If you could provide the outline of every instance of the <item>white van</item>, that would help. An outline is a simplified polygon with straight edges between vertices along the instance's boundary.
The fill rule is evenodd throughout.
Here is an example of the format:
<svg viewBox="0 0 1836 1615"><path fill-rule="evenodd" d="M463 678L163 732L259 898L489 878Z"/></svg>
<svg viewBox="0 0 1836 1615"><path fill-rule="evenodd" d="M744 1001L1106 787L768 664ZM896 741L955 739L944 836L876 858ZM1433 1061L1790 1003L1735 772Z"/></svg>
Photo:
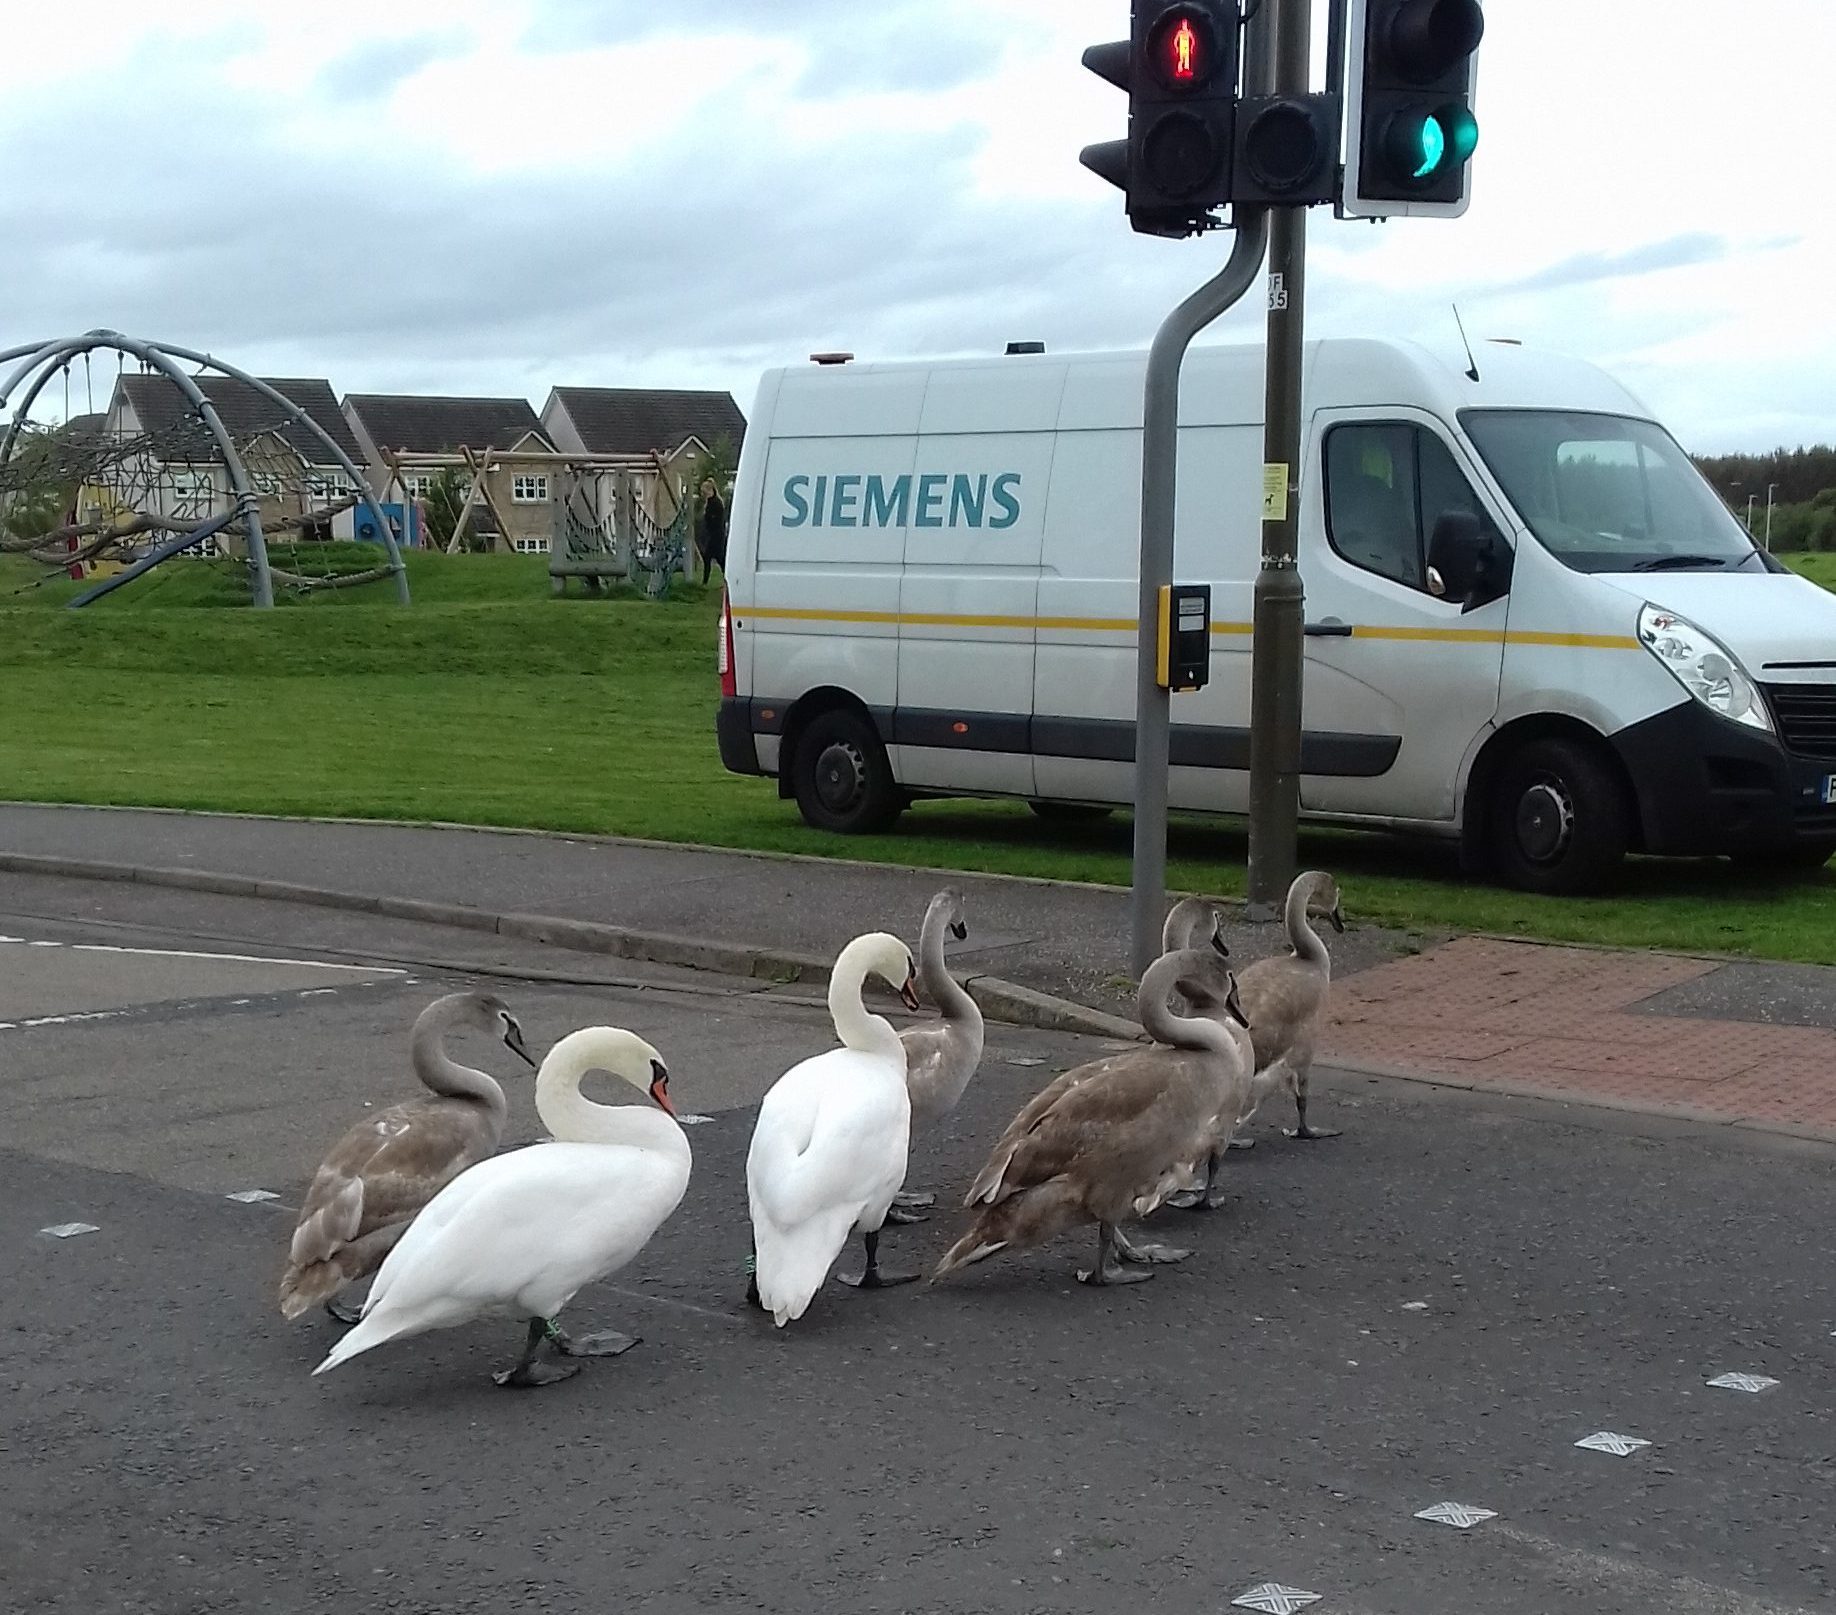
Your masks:
<svg viewBox="0 0 1836 1615"><path fill-rule="evenodd" d="M1471 866L1532 891L1597 888L1625 852L1727 855L1810 869L1836 852L1836 599L1762 553L1650 412L1602 372L1570 359L1487 343L1472 373L1403 342L1329 339L1307 349L1299 564L1307 595L1301 809L1313 820L1459 836ZM766 374L748 427L734 500L721 645L720 756L732 772L775 775L810 824L846 834L884 829L913 797L1010 795L1050 816L1123 806L1131 800L1143 355L1031 355L931 364L819 364ZM1260 561L1263 384L1261 348L1193 350L1182 383L1175 581L1212 586L1210 685L1173 698L1171 801L1179 809L1241 813L1248 803L1251 586Z"/></svg>

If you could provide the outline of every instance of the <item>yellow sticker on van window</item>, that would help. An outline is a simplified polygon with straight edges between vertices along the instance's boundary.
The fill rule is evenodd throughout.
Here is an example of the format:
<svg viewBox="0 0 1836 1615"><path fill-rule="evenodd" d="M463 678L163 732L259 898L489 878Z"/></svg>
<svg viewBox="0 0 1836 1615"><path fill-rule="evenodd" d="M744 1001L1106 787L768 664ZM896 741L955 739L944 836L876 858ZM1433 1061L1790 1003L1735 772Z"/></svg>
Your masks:
<svg viewBox="0 0 1836 1615"><path fill-rule="evenodd" d="M1263 503L1263 521L1286 521L1288 511L1289 464L1285 463L1265 463L1264 470Z"/></svg>

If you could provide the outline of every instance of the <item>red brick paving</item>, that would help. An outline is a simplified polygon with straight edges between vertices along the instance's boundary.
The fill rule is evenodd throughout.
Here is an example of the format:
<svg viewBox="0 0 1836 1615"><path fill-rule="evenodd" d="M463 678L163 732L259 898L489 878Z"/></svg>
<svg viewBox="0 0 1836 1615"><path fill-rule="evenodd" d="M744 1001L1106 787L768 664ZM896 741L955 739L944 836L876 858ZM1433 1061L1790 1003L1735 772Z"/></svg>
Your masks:
<svg viewBox="0 0 1836 1615"><path fill-rule="evenodd" d="M1622 953L1469 938L1334 983L1334 1024L1320 1058L1327 1063L1398 1068L1460 1084L1550 1093L1625 1107L1687 1112L1736 1123L1792 1127L1836 1135L1836 1030L1635 1013L1642 1000L1715 971L1713 962L1662 955Z"/></svg>

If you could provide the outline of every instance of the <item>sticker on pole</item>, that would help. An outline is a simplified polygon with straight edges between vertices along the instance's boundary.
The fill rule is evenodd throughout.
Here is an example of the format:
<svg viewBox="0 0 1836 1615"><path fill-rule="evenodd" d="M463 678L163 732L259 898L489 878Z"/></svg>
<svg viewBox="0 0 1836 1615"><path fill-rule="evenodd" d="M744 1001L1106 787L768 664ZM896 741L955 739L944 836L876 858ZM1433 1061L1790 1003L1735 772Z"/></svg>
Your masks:
<svg viewBox="0 0 1836 1615"><path fill-rule="evenodd" d="M1283 312L1289 308L1289 294L1286 286L1285 273L1280 271L1270 274L1268 286L1268 307L1270 312Z"/></svg>
<svg viewBox="0 0 1836 1615"><path fill-rule="evenodd" d="M1285 463L1265 463L1263 490L1263 521L1281 522L1287 520L1288 508L1289 465Z"/></svg>

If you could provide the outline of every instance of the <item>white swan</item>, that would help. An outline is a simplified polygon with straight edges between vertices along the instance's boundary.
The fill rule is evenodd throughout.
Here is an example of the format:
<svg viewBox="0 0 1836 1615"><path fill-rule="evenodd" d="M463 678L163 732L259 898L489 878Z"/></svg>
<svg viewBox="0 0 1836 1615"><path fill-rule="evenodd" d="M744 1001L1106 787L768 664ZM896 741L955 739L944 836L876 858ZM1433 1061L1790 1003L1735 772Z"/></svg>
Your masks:
<svg viewBox="0 0 1836 1615"><path fill-rule="evenodd" d="M556 1316L580 1288L627 1265L677 1207L689 1183L691 1150L667 1097L667 1071L655 1049L627 1030L590 1026L561 1039L542 1062L535 1087L538 1113L556 1140L485 1160L459 1176L431 1201L384 1261L357 1326L332 1348L315 1375L386 1342L495 1313L528 1319L525 1350L516 1365L493 1376L499 1385L530 1386L549 1384L577 1372L578 1364L555 1361L549 1348L563 1357L615 1355L638 1342L610 1333L571 1340L558 1326ZM604 1069L647 1091L657 1105L607 1106L588 1100L578 1090L583 1076Z"/></svg>
<svg viewBox="0 0 1836 1615"><path fill-rule="evenodd" d="M910 1125L905 1048L889 1021L865 1009L861 991L868 974L877 974L898 989L909 1007L917 1009L912 956L903 942L883 932L857 937L842 950L831 973L828 1000L835 1029L844 1046L802 1062L781 1076L762 1101L747 1160L747 1183L754 1237L754 1275L747 1298L770 1313L779 1327L803 1314L853 1230L864 1234L866 1266L856 1286L877 1287L906 1280L882 1274L877 1261L878 1232L906 1173Z"/></svg>

